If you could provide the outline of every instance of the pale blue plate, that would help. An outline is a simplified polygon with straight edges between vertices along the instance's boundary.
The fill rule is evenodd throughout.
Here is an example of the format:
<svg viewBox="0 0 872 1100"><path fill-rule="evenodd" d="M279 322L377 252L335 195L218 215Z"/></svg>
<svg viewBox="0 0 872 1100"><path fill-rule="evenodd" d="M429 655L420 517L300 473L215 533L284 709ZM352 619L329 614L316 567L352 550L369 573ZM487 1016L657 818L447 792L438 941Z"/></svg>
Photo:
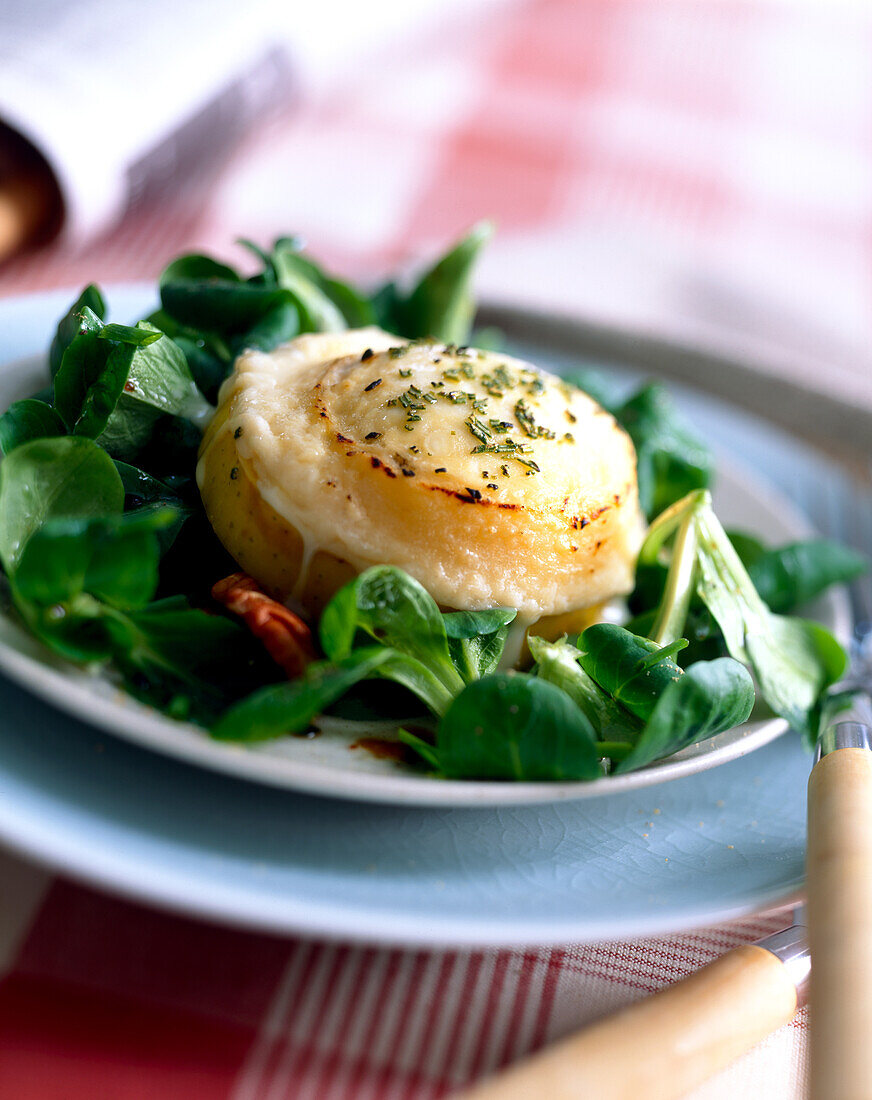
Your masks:
<svg viewBox="0 0 872 1100"><path fill-rule="evenodd" d="M536 806L478 809L390 807L300 795L218 775L142 749L82 724L0 679L0 840L62 871L127 895L191 914L279 931L382 942L427 945L541 944L637 936L724 920L792 899L802 886L806 785L810 760L792 733L724 765L664 784L595 799ZM815 504L817 526L861 545L872 545L872 504L849 487L840 471L767 425L707 400L686 396L685 400L705 433L760 465L787 495ZM69 294L0 302L0 361L37 351ZM142 305L141 290L113 294L115 312L122 317ZM557 359L540 345L534 356L544 363Z"/></svg>

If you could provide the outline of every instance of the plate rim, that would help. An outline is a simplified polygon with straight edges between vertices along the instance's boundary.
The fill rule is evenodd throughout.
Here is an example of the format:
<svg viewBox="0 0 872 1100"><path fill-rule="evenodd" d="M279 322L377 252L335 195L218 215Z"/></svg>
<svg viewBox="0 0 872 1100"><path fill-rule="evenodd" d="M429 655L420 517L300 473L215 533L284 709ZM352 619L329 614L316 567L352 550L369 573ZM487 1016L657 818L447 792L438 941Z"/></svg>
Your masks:
<svg viewBox="0 0 872 1100"><path fill-rule="evenodd" d="M673 913L656 913L643 918L631 915L590 920L581 929L572 919L551 920L545 934L530 935L531 918L523 918L515 924L471 926L466 918L440 917L431 924L416 916L391 914L391 927L384 926L384 909L325 904L319 909L309 898L302 901L286 896L271 905L262 895L248 894L240 905L240 891L216 892L216 876L211 877L209 895L192 894L185 870L162 866L162 879L144 886L140 867L110 849L85 848L58 830L47 829L41 844L39 830L29 829L27 819L15 818L0 805L0 834L6 847L53 872L59 870L88 885L138 903L146 902L164 911L185 917L263 933L310 936L329 942L351 942L383 948L445 950L551 947L570 943L580 945L650 937L726 923L799 903L804 895L802 884L772 887L743 902L708 911L698 901L696 910L677 926ZM380 929L378 933L361 931L371 927Z"/></svg>

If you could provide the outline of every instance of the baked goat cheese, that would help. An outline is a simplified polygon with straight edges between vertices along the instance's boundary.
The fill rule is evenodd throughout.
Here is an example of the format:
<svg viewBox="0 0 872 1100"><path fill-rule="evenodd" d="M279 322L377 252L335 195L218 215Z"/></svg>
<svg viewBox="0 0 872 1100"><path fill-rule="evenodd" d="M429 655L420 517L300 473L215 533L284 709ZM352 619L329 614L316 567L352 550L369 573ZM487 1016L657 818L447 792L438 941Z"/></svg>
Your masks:
<svg viewBox="0 0 872 1100"><path fill-rule="evenodd" d="M304 335L270 352L244 352L220 392L218 408L202 442L197 477L207 516L230 554L273 595L315 616L340 585L374 564L393 564L415 577L444 609L517 608L519 624L550 636L585 626L604 602L630 591L643 525L637 497L635 454L631 440L610 415L585 394L555 376L507 355L427 341L406 342L373 327L339 333Z"/></svg>

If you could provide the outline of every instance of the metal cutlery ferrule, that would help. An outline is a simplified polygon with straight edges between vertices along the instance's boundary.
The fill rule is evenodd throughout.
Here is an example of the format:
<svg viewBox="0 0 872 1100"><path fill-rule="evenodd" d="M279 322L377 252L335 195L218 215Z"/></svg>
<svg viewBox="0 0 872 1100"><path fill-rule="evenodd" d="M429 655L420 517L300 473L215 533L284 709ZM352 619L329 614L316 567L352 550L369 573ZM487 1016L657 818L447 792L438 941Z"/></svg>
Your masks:
<svg viewBox="0 0 872 1100"><path fill-rule="evenodd" d="M811 970L811 958L808 946L806 926L800 924L796 924L757 941L755 945L768 951L781 961L797 991L797 1006L803 1005L807 999L809 979Z"/></svg>
<svg viewBox="0 0 872 1100"><path fill-rule="evenodd" d="M851 718L838 721L827 727L822 734L818 743L816 761L834 751L845 748L859 748L872 750L872 726L864 721Z"/></svg>

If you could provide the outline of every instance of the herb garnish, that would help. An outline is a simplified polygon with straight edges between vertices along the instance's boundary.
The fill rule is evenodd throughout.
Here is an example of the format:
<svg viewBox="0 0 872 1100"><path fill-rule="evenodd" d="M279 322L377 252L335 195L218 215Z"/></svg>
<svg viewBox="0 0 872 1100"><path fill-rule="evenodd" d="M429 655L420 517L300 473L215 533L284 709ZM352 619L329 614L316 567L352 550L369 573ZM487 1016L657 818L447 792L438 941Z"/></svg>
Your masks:
<svg viewBox="0 0 872 1100"><path fill-rule="evenodd" d="M492 437L492 433L486 425L474 415L470 415L464 422L473 436L481 442L487 444Z"/></svg>
<svg viewBox="0 0 872 1100"><path fill-rule="evenodd" d="M555 439L555 433L551 430L537 424L534 415L526 404L525 399L521 398L516 403L514 407L516 418L527 436L534 439L540 438Z"/></svg>

